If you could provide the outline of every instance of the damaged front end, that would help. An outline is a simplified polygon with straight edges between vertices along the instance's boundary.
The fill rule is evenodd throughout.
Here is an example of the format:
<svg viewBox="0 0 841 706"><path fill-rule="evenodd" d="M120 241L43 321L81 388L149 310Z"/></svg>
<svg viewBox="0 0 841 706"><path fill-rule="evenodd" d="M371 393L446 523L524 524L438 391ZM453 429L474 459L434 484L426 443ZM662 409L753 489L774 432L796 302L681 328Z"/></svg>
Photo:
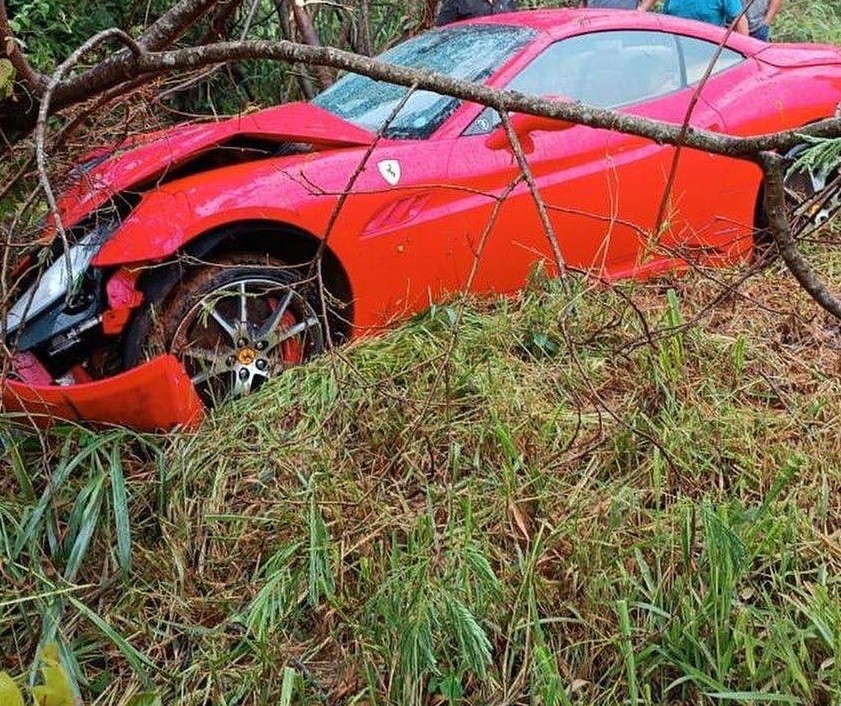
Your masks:
<svg viewBox="0 0 841 706"><path fill-rule="evenodd" d="M5 353L2 399L4 411L22 412L43 423L54 417L129 425L143 431L193 424L203 415L203 405L181 363L172 355L160 355L133 367L126 364L123 342L139 307L144 306L144 285L152 283L159 266L169 264L190 238L180 237L194 215L184 194L178 195L179 208L169 212L159 204L185 183L233 169L248 182L242 167L257 162L298 158L311 152L371 144L375 136L314 105L296 102L223 121L180 126L161 132L135 136L116 148L94 152L69 173L71 181L57 206L67 237L58 237L48 223L38 241L47 244L19 273L12 286L11 305L0 317L0 333ZM216 179L224 190L225 179Z"/></svg>
<svg viewBox="0 0 841 706"><path fill-rule="evenodd" d="M2 334L8 356L2 393L3 411L22 414L40 426L52 419L117 421L142 430L155 430L190 424L201 419L202 405L180 363L171 356L161 356L125 372L117 342L135 309L143 303L143 295L136 287L141 269L101 269L92 264L101 247L109 240L136 199L121 198L118 203L112 202L67 232L67 249L62 238L56 237L23 267L16 286L17 295L2 321Z"/></svg>

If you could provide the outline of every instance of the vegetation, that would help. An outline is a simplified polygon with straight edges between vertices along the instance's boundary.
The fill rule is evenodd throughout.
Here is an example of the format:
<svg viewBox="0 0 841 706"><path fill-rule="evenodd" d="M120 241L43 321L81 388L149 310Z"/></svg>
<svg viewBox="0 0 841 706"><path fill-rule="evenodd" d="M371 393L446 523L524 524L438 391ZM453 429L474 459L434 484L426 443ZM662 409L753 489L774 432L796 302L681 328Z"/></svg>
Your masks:
<svg viewBox="0 0 841 706"><path fill-rule="evenodd" d="M61 664L57 649L54 644L49 644L44 650L41 656L41 671L44 684L33 687L32 692L34 706L73 706L75 700L73 692L66 674ZM0 672L0 702L5 706L24 706L24 698L20 688L5 672Z"/></svg>
<svg viewBox="0 0 841 706"><path fill-rule="evenodd" d="M839 386L835 377L837 334L778 269L752 279L695 326L684 328L720 287L703 275L610 291L580 284L571 306L553 282L538 278L518 300L439 306L389 335L296 370L258 396L219 411L197 434L158 438L64 428L45 438L9 434L0 528L5 584L0 625L8 668L22 670L39 641L58 639L68 668L89 702L112 703L155 685L166 703L378 703L423 703L436 694L453 703L768 703L835 703L840 697L838 487L841 452L834 427ZM837 272L841 261L827 256L824 266Z"/></svg>
<svg viewBox="0 0 841 706"><path fill-rule="evenodd" d="M841 504L841 451L837 431L839 330L778 266L744 279L741 272L696 272L668 281L610 287L576 280L572 300L538 272L521 296L486 303L463 299L438 306L380 339L345 348L284 376L255 397L221 409L195 433L158 436L64 426L36 436L7 415L0 429L0 667L24 684L44 646L56 643L47 666L64 665L72 690L88 704L482 704L841 703ZM779 35L838 40L841 21L830 5L788 0ZM841 276L841 257L818 248L811 255L831 282ZM66 54L59 46L44 62Z"/></svg>
<svg viewBox="0 0 841 706"><path fill-rule="evenodd" d="M837 3L827 2L807 2L786 0L783 11L779 16L774 28L775 37L782 41L800 41L823 42L834 44L841 44L841 8Z"/></svg>

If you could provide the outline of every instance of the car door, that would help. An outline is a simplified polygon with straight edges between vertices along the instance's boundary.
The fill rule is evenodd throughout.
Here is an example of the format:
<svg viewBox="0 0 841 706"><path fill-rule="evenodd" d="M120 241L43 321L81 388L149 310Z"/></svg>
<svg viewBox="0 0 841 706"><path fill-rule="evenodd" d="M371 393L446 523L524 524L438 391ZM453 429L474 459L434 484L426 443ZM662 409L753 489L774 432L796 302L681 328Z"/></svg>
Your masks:
<svg viewBox="0 0 841 706"><path fill-rule="evenodd" d="M730 258L751 247L755 197L758 168L753 164L699 150L657 145L646 139L623 136L620 151L623 159L633 162L639 170L638 178L652 187L659 196L658 214L663 220L655 249L648 256L676 257L692 264L707 264ZM744 56L735 51L695 37L676 36L681 66L683 89L660 99L628 107L627 111L641 117L681 124L686 120L695 128L716 132L728 132L727 117L718 109L723 95L739 93L750 68Z"/></svg>
<svg viewBox="0 0 841 706"><path fill-rule="evenodd" d="M665 237L653 240L653 230L668 178L674 148L614 132L578 126L566 130L535 132L527 137L528 161L547 209L566 264L572 267L608 276L634 273L645 260L653 268L672 259L671 250L707 224L714 205L689 193L687 185L695 183L695 171L709 181L723 164L689 152L680 160ZM600 107L615 108L648 117L678 123L683 120L693 93L686 83L683 61L676 36L662 32L624 31L594 32L569 38L551 44L506 86L532 95L557 96ZM465 132L451 159L449 181L474 189L458 206L466 238L478 243L482 233L470 230L470 224L493 222L479 271L479 286L493 291L517 287L538 258L553 263L547 237L536 211L532 195L523 183L513 188L500 206L497 200L508 189L519 173L511 150L489 149L488 136L500 122L490 110L483 111ZM720 127L721 118L708 102L700 101L693 112L691 124L709 129Z"/></svg>

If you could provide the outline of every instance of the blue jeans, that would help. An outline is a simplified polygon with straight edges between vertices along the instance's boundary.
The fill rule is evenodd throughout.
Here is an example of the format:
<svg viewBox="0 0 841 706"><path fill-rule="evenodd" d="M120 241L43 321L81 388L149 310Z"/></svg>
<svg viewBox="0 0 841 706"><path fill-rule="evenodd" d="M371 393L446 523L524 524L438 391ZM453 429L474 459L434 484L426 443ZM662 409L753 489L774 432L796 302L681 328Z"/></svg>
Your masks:
<svg viewBox="0 0 841 706"><path fill-rule="evenodd" d="M770 28L768 24L763 23L750 32L750 36L756 39L766 42L770 42Z"/></svg>

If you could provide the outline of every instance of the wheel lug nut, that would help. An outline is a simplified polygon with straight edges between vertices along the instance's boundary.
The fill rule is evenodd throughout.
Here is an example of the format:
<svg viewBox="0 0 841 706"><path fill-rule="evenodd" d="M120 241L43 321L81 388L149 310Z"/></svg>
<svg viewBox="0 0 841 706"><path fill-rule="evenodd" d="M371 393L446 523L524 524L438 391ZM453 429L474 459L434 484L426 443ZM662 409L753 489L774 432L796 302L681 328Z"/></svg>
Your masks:
<svg viewBox="0 0 841 706"><path fill-rule="evenodd" d="M227 358L226 363L229 367L231 367L235 365L236 361L236 357L232 355Z"/></svg>
<svg viewBox="0 0 841 706"><path fill-rule="evenodd" d="M247 346L248 342L245 338L240 338L237 342L237 347L240 348L244 348Z"/></svg>
<svg viewBox="0 0 841 706"><path fill-rule="evenodd" d="M265 349L267 345L266 341L258 341L256 344L256 349L261 351Z"/></svg>
<svg viewBox="0 0 841 706"><path fill-rule="evenodd" d="M267 361L264 359L258 359L256 362L256 366L258 370L263 371L266 369L267 365Z"/></svg>
<svg viewBox="0 0 841 706"><path fill-rule="evenodd" d="M238 374L240 379L240 380L245 381L249 376L249 371L245 368L241 368Z"/></svg>

